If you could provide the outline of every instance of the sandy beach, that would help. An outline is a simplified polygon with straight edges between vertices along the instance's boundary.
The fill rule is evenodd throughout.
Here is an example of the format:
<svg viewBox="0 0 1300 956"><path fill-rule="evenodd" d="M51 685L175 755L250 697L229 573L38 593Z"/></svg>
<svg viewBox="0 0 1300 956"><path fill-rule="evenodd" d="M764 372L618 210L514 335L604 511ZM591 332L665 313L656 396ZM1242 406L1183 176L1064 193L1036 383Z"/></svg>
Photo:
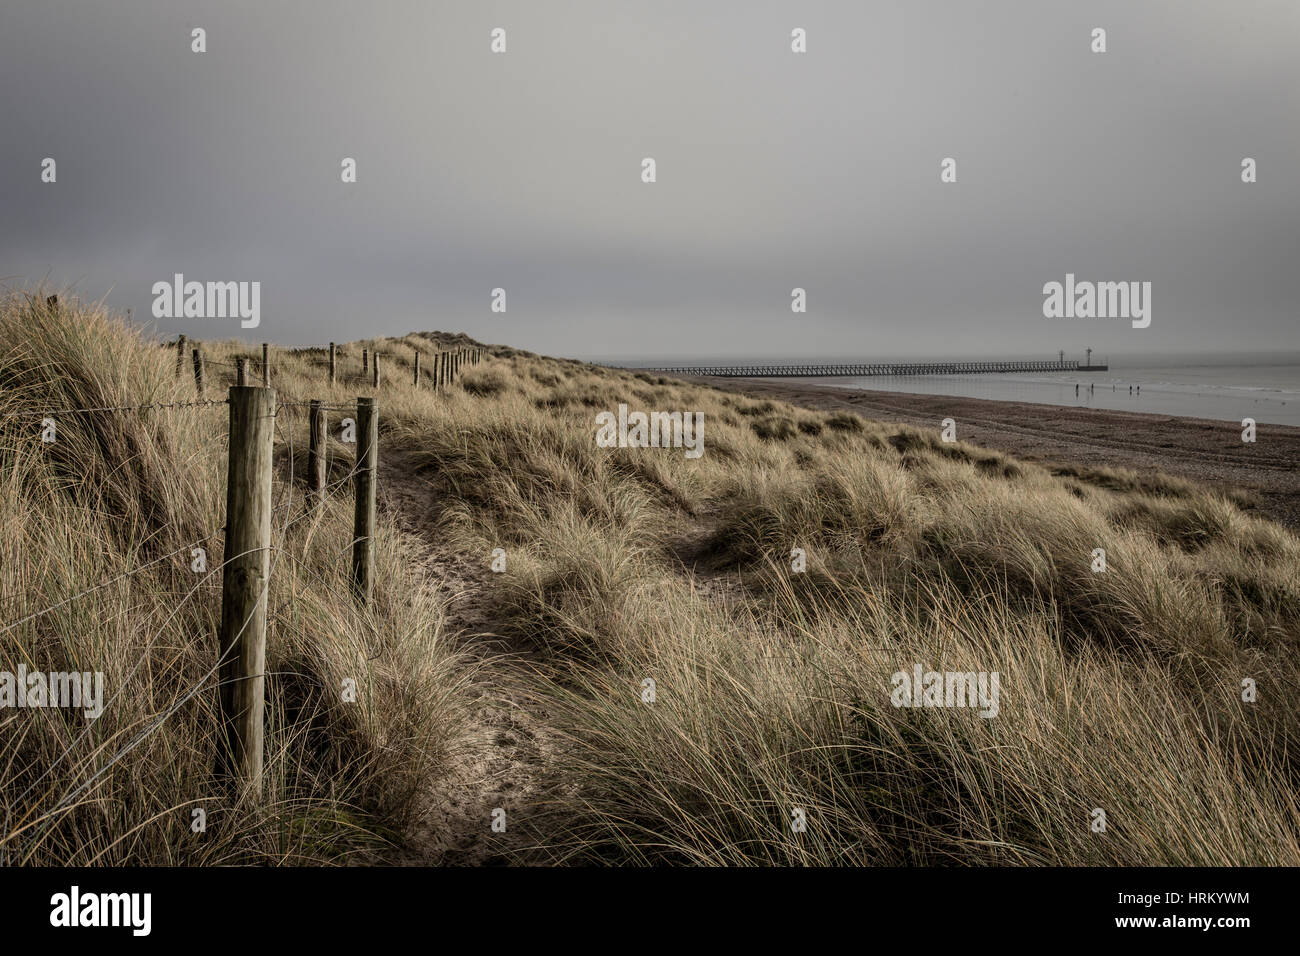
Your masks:
<svg viewBox="0 0 1300 956"><path fill-rule="evenodd" d="M1211 486L1247 490L1257 496L1259 511L1293 529L1300 528L1300 427L1259 425L1255 444L1242 442L1239 423L1049 405L994 401L961 397L873 391L772 380L679 376L687 380L753 396L787 401L806 408L853 411L872 419L938 429L943 418L954 418L959 439L1037 463L1157 471L1192 479Z"/></svg>

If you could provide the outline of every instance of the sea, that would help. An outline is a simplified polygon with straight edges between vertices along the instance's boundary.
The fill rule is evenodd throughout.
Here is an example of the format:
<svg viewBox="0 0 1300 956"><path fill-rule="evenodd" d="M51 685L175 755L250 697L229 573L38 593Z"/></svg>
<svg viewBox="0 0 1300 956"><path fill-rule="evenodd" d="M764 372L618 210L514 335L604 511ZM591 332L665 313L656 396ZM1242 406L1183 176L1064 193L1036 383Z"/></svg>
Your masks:
<svg viewBox="0 0 1300 956"><path fill-rule="evenodd" d="M1247 417L1261 424L1300 426L1300 354L1241 356L1231 360L1210 360L1200 356L1180 359L1142 357L1132 360L1110 358L1107 372L1053 372L815 378L783 378L779 381L856 389L964 397L1201 418L1240 424ZM704 360L630 360L609 364L632 365L669 364L705 364ZM893 357L858 361L960 361L952 356L939 359ZM856 361L843 357L798 360L810 364ZM737 359L733 364L772 364L770 359ZM724 364L727 360L709 359L708 364Z"/></svg>

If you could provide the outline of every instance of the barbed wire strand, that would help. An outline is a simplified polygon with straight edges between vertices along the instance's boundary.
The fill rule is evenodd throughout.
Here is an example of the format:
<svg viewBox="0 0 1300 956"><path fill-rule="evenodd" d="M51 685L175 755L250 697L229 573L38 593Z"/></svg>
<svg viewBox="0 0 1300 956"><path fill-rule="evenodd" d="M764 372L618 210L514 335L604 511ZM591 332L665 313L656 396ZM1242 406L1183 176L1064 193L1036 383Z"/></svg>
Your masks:
<svg viewBox="0 0 1300 956"><path fill-rule="evenodd" d="M55 415L126 411L141 411L155 408L164 409L199 407L208 407L228 404L228 399L220 400L202 400L190 402L148 403L139 405L57 409L42 411L19 411L6 413L9 418L48 417Z"/></svg>

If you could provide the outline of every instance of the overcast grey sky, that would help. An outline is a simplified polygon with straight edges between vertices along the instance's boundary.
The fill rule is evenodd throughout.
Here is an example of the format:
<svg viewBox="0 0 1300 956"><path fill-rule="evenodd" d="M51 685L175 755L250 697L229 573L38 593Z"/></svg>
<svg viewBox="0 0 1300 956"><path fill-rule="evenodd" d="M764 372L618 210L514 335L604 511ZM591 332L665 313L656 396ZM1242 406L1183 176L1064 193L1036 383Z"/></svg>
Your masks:
<svg viewBox="0 0 1300 956"><path fill-rule="evenodd" d="M187 279L261 281L262 326L243 335L298 345L423 329L462 330L482 339L571 357L968 355L1138 351L1300 348L1300 4L1293 0L830 2L555 0L338 3L8 0L0 15L0 277L67 284L151 324L152 285L183 272ZM1152 321L1044 319L1042 286L1070 272L1080 279L1152 282ZM242 334L234 319L158 320L160 333L217 338ZM791 314L790 290L807 289L808 314ZM342 157L357 158L358 183L340 182ZM508 53L489 52L491 28L507 30ZM1090 52L1092 27L1107 29L1108 53ZM942 158L957 159L957 183L939 183ZM206 28L208 53L191 53L190 30ZM808 53L790 52L792 28L807 29ZM1241 183L1240 161L1257 159L1259 182ZM641 183L641 158L656 158L658 182ZM508 312L489 311L492 288L506 288ZM57 183L41 183L42 158L57 159Z"/></svg>

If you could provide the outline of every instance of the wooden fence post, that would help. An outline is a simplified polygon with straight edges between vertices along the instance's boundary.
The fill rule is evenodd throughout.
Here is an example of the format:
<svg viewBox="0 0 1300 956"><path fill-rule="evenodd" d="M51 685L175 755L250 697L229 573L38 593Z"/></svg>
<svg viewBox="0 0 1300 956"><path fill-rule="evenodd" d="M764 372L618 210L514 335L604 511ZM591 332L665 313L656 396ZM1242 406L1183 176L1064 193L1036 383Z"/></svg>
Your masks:
<svg viewBox="0 0 1300 956"><path fill-rule="evenodd" d="M355 503L352 566L352 582L355 595L367 607L373 598L374 559L375 550L374 533L376 513L376 500L378 437L378 413L374 397L357 397L355 488Z"/></svg>
<svg viewBox="0 0 1300 956"><path fill-rule="evenodd" d="M186 335L180 334L177 341L176 370L176 379L181 377L184 361L186 341Z"/></svg>
<svg viewBox="0 0 1300 956"><path fill-rule="evenodd" d="M336 381L336 346L332 341L329 345L329 383L332 387Z"/></svg>
<svg viewBox="0 0 1300 956"><path fill-rule="evenodd" d="M264 342L262 345L262 381L263 387L270 387L271 379L269 361L269 344Z"/></svg>
<svg viewBox="0 0 1300 956"><path fill-rule="evenodd" d="M204 394L204 361L199 347L192 350L193 364L196 388L199 397L202 398Z"/></svg>
<svg viewBox="0 0 1300 956"><path fill-rule="evenodd" d="M368 350L363 348L362 353L362 365L363 379L369 368L368 361Z"/></svg>
<svg viewBox="0 0 1300 956"><path fill-rule="evenodd" d="M229 393L230 413L225 547L223 572L220 679L220 701L226 732L228 771L248 783L254 796L261 796L263 745L265 633L269 582L273 440L276 397L273 389L235 386Z"/></svg>
<svg viewBox="0 0 1300 956"><path fill-rule="evenodd" d="M237 358L237 386L248 386L248 358Z"/></svg>
<svg viewBox="0 0 1300 956"><path fill-rule="evenodd" d="M414 357L414 387L418 388L420 384L420 352L417 350Z"/></svg>
<svg viewBox="0 0 1300 956"><path fill-rule="evenodd" d="M309 430L310 436L308 466L309 490L318 505L322 498L326 483L328 438L327 433L327 415L321 400L311 400L309 408Z"/></svg>
<svg viewBox="0 0 1300 956"><path fill-rule="evenodd" d="M377 389L380 384L380 379L379 356L377 352L371 357L372 371L372 386Z"/></svg>

